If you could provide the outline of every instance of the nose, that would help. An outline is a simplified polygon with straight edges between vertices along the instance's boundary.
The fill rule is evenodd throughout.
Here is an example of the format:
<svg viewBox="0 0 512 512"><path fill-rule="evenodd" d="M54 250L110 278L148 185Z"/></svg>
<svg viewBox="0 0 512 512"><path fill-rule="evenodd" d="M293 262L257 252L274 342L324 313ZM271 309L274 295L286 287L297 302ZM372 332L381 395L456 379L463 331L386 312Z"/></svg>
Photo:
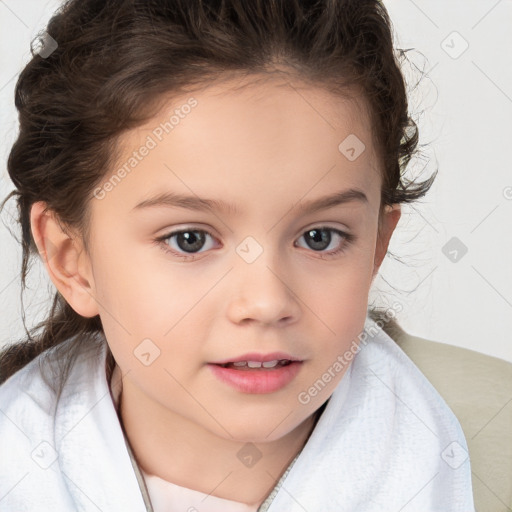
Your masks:
<svg viewBox="0 0 512 512"><path fill-rule="evenodd" d="M257 260L249 264L243 261L238 263L233 270L230 281L231 297L228 309L228 315L234 323L249 323L253 322L268 325L287 325L296 321L299 317L301 310L300 301L295 288L299 285L293 282L290 272L282 269L283 265L276 264L276 258L264 257L265 252Z"/></svg>

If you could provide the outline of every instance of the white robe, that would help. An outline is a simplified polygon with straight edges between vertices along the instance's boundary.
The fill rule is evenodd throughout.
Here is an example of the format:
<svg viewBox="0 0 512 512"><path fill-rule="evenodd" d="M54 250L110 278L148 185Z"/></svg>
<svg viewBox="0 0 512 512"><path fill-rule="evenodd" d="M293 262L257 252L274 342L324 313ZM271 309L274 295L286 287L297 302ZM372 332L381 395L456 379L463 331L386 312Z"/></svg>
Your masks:
<svg viewBox="0 0 512 512"><path fill-rule="evenodd" d="M362 340L349 368L335 390L309 439L285 478L267 510L273 512L474 512L470 464L465 437L458 421L443 399L396 343L368 317L366 327L367 338ZM145 512L146 508L120 425L105 372L106 345L104 341L101 353L84 348L72 369L59 401L42 380L38 357L0 386L0 512L69 512L73 511L110 512Z"/></svg>

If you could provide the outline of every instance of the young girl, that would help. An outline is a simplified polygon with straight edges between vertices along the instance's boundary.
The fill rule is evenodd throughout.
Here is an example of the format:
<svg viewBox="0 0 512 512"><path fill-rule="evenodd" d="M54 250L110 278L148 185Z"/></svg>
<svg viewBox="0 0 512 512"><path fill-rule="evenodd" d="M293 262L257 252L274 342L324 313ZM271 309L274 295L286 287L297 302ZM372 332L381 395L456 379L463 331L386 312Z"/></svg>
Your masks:
<svg viewBox="0 0 512 512"><path fill-rule="evenodd" d="M15 88L21 128L7 167L14 185L23 237L23 280L32 254L39 254L57 291L48 320L36 327L25 342L8 347L1 356L0 417L0 511L72 511L348 511L473 511L470 464L462 428L442 398L382 328L402 307L395 303L378 318L368 307L368 294L400 215L400 204L421 198L433 182L405 182L403 174L419 140L416 127L409 117L404 82L392 44L391 24L384 6L376 0L68 0L53 18Z"/></svg>

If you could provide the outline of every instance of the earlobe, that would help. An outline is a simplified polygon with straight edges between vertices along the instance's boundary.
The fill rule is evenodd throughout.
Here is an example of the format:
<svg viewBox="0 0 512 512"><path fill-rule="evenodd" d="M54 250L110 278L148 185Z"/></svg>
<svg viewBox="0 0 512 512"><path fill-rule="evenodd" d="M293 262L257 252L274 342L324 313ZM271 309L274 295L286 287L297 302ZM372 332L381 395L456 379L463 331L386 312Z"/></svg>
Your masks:
<svg viewBox="0 0 512 512"><path fill-rule="evenodd" d="M91 270L91 262L79 239L67 233L58 221L55 213L49 210L45 211L46 203L39 201L32 205L30 217L32 234L42 260L48 274L53 283L70 306L80 315L86 317L92 317L100 313L95 298L94 282Z"/></svg>
<svg viewBox="0 0 512 512"><path fill-rule="evenodd" d="M394 204L386 207L381 219L378 232L374 263L373 278L377 274L387 252L391 237L401 216L401 211L400 204Z"/></svg>

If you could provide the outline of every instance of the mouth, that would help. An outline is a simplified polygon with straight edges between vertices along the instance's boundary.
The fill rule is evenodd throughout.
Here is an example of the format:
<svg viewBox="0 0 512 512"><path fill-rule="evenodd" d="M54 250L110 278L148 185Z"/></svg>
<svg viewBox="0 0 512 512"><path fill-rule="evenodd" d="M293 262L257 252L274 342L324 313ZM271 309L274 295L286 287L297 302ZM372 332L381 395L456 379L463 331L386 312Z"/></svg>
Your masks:
<svg viewBox="0 0 512 512"><path fill-rule="evenodd" d="M264 356L253 354L244 356L234 361L220 361L206 365L211 369L212 373L219 381L237 391L245 393L256 394L272 393L283 389L293 381L302 368L304 361L296 359L289 355L280 353Z"/></svg>
<svg viewBox="0 0 512 512"><path fill-rule="evenodd" d="M230 362L222 364L217 364L223 368L230 368L243 371L252 370L267 370L278 369L282 367L290 365L293 362L299 362L286 359L274 359L274 360L262 362L260 361L244 361Z"/></svg>

